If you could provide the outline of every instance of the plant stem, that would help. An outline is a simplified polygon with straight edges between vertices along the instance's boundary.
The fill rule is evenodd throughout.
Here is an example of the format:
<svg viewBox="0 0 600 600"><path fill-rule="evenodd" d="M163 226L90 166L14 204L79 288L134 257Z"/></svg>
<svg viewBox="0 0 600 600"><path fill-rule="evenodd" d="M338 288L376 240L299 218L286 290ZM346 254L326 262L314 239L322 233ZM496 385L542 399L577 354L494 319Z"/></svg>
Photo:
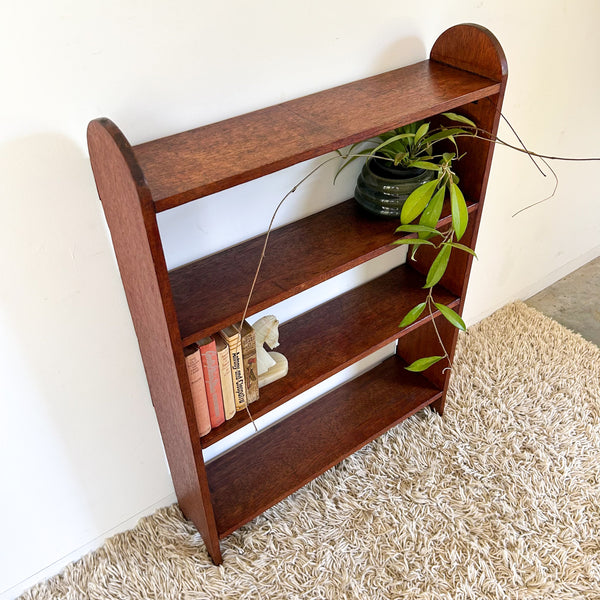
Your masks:
<svg viewBox="0 0 600 600"><path fill-rule="evenodd" d="M431 318L431 322L438 340L442 349L444 353L444 357L448 362L448 368L451 368L451 362L443 341L440 334L433 314L433 310L432 306L434 303L432 289L430 289L426 300L429 313Z"/></svg>
<svg viewBox="0 0 600 600"><path fill-rule="evenodd" d="M324 160L315 167L297 183L294 187L290 189L280 201L273 212L265 237L257 267L254 276L247 299L242 315L238 332L241 334L241 329L246 318L251 300L265 255L270 234L273 228L274 221L279 210L289 196L297 190L300 185L310 177L318 170L330 161L339 159L338 155ZM258 429L250 411L248 403L246 403L245 409L256 432L258 432Z"/></svg>

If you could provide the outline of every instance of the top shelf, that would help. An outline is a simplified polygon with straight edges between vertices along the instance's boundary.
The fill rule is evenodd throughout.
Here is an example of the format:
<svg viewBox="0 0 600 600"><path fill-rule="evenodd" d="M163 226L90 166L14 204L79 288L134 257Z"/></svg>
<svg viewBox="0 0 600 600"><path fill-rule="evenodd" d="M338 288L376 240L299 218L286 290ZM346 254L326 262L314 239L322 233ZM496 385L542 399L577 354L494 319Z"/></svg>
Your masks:
<svg viewBox="0 0 600 600"><path fill-rule="evenodd" d="M425 61L223 121L138 145L132 149L145 175L157 213L251 180L379 134L391 129L499 93L501 83L431 60Z"/></svg>

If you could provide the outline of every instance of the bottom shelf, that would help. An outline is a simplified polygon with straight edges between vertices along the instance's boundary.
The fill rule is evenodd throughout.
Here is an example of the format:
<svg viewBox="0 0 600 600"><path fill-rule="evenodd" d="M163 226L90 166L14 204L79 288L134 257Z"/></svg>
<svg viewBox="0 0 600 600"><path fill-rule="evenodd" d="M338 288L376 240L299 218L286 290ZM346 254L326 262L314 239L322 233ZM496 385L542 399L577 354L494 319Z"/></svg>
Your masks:
<svg viewBox="0 0 600 600"><path fill-rule="evenodd" d="M206 467L219 536L225 537L398 423L441 397L442 392L421 375L404 370L406 363L396 356L392 356L366 373L350 381L289 416L280 422L254 436L239 446L208 463Z"/></svg>

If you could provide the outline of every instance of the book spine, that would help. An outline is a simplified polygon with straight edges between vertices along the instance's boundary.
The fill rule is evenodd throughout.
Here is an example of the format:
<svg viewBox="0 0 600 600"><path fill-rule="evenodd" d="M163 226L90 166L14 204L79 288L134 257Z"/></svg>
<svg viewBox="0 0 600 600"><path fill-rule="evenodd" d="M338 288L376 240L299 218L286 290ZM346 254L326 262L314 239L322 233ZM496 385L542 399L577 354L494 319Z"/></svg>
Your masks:
<svg viewBox="0 0 600 600"><path fill-rule="evenodd" d="M241 335L237 333L231 336L227 340L229 346L232 378L234 393L236 411L242 410L247 406L246 395L246 387L243 366L242 354Z"/></svg>
<svg viewBox="0 0 600 600"><path fill-rule="evenodd" d="M248 404L258 400L259 394L257 356L255 331L249 323L245 321L242 328L242 351Z"/></svg>
<svg viewBox="0 0 600 600"><path fill-rule="evenodd" d="M216 340L217 356L219 367L223 400L224 411L226 420L230 419L235 415L236 411L230 360L229 349L226 343L220 338Z"/></svg>
<svg viewBox="0 0 600 600"><path fill-rule="evenodd" d="M225 421L225 417L217 353L214 339L212 339L200 347L200 351L202 360L202 364L211 425L214 429Z"/></svg>
<svg viewBox="0 0 600 600"><path fill-rule="evenodd" d="M193 346L186 349L185 356L185 360L192 396L193 405L200 436L208 434L211 430L211 424L206 391L202 362L200 351L197 346Z"/></svg>

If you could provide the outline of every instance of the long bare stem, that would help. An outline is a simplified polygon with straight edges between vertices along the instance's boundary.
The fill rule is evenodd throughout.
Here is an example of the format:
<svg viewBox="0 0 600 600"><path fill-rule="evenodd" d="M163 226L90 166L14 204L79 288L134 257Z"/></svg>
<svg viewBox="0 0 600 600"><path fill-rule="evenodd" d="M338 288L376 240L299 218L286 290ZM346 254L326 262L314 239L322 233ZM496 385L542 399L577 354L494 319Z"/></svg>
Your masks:
<svg viewBox="0 0 600 600"><path fill-rule="evenodd" d="M251 300L265 255L270 234L272 230L277 213L288 197L297 190L300 185L310 177L318 170L326 164L334 160L339 159L339 155L324 160L315 167L306 175L291 189L290 189L280 201L273 212L265 237L260 256L243 312L238 331L241 335L241 329L246 318ZM258 428L250 411L248 403L246 403L245 409L256 432L258 432Z"/></svg>
<svg viewBox="0 0 600 600"><path fill-rule="evenodd" d="M518 140L522 147L511 144L484 130L475 127L473 132L466 131L462 134L457 134L453 137L471 137L492 143L496 143L529 156L541 173L546 175L535 161L534 157L543 161L555 178L555 186L551 195L516 212L513 217L526 210L551 198L555 194L558 184L558 178L555 171L548 164L547 160L572 161L576 162L599 161L600 157L586 157L588 158L555 156L538 153L528 149L504 115L500 113ZM296 191L301 185L317 171L326 164L341 157L343 159L365 157L365 153L353 153L354 145L345 156L338 151L337 155L324 160L311 170L291 189L285 195L277 205L272 215L265 237L260 256L240 322L240 329L246 318L265 255L270 235L276 217L281 207L290 195ZM446 358L451 366L450 359L434 319L432 306L433 302L432 290L430 289L426 301L434 330ZM444 242L452 239L452 228L444 236ZM246 410L256 431L256 425L247 405ZM462 126L467 131L470 128Z"/></svg>
<svg viewBox="0 0 600 600"><path fill-rule="evenodd" d="M315 167L306 175L291 189L290 189L280 201L276 207L271 218L265 237L259 260L243 312L241 323L245 320L248 312L251 300L266 251L269 238L277 213L288 197L293 193L310 177L318 170L326 164L334 160L340 159L338 155L324 160Z"/></svg>
<svg viewBox="0 0 600 600"><path fill-rule="evenodd" d="M431 318L431 322L440 345L444 353L443 358L447 359L449 364L449 368L451 367L451 363L450 358L440 334L433 314L433 310L432 306L434 303L432 289L430 289L426 300L429 313Z"/></svg>

